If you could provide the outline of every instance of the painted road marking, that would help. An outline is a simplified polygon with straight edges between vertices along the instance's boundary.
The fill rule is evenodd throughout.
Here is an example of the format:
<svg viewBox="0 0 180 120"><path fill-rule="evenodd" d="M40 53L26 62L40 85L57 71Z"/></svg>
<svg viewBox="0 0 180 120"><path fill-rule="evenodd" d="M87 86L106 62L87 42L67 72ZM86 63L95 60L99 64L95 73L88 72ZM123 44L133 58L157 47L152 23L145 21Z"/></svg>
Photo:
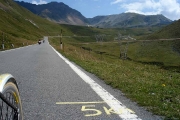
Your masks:
<svg viewBox="0 0 180 120"><path fill-rule="evenodd" d="M91 114L87 114L85 115L86 117L97 116L101 115L103 112L103 111L99 110L95 108L97 106L93 105L84 105L83 107L82 105L81 111L86 112L90 111L89 112L91 111ZM108 109L107 107L103 107L103 109L106 114L108 115L115 114L120 115L126 112L127 111L128 111L133 114L135 113L135 112L129 109L119 109L118 111L114 111L112 108ZM95 114L92 114L93 113Z"/></svg>
<svg viewBox="0 0 180 120"><path fill-rule="evenodd" d="M125 110L124 108L117 110L119 111L115 111L111 108L108 108L104 106L103 107L102 106L103 110L100 110L95 107L97 106L92 104L105 104L108 102L106 101L95 101L93 102L56 102L57 105L84 105L81 107L81 111L84 112L91 112L91 114L86 114L83 116L87 117L98 116L102 114L103 112L107 114L108 115L115 114L120 115L127 111L128 111L132 114L135 114L135 112L130 109L126 108Z"/></svg>
<svg viewBox="0 0 180 120"><path fill-rule="evenodd" d="M83 112L89 111L93 111L95 113L93 114L87 114L85 115L86 117L97 116L101 115L103 113L101 112L102 111L92 108L96 106L94 105L85 105L87 106L82 106L81 111L85 111Z"/></svg>
<svg viewBox="0 0 180 120"><path fill-rule="evenodd" d="M60 58L64 60L72 69L73 70L88 84L89 84L92 89L104 100L102 101L106 101L107 104L116 112L117 112L121 109L124 109L124 112L118 116L124 120L141 120L137 115L132 113L128 111L128 108L119 101L112 95L109 93L103 88L87 75L77 67L73 64L67 59L64 57L51 46L54 51L58 54ZM109 101L115 101L113 102L107 102Z"/></svg>
<svg viewBox="0 0 180 120"><path fill-rule="evenodd" d="M80 104L102 104L107 102L103 101L99 101L97 102L56 102L56 104L63 105L67 105Z"/></svg>

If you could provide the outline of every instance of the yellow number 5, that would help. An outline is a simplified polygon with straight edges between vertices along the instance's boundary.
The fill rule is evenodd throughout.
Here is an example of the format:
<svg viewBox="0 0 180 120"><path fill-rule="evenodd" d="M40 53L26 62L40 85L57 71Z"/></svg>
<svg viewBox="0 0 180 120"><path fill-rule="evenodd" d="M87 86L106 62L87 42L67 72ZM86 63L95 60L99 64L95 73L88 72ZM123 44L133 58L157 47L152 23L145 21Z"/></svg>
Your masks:
<svg viewBox="0 0 180 120"><path fill-rule="evenodd" d="M81 111L91 111L96 113L94 114L88 114L84 115L88 117L89 116L97 116L102 114L102 112L96 109L92 109L92 107L95 107L95 105L85 105L87 106L82 106ZM87 108L87 107L91 107L91 108Z"/></svg>

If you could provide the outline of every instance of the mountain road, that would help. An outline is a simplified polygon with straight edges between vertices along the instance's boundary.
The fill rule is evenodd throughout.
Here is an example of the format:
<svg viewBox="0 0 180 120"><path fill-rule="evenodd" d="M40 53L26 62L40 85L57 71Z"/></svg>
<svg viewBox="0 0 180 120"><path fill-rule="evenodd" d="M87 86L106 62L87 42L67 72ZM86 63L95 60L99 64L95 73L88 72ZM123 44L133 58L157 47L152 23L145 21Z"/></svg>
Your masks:
<svg viewBox="0 0 180 120"><path fill-rule="evenodd" d="M80 67L70 61L55 50L48 42L48 38L45 36L45 43L33 45L12 50L0 52L0 74L7 73L12 74L15 78L18 84L23 108L24 120L160 120L164 118L153 114L149 112L144 108L139 106L134 102L126 98L120 90L114 89L107 85L101 80L93 74L87 72Z"/></svg>

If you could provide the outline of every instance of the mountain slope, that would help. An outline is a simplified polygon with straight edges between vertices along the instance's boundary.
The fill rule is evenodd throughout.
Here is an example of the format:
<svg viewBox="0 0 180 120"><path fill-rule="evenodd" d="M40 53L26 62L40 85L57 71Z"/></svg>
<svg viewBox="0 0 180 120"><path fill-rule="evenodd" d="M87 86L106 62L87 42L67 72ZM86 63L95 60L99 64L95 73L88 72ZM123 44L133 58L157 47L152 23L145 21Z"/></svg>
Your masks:
<svg viewBox="0 0 180 120"><path fill-rule="evenodd" d="M167 25L173 22L162 15L149 15L147 16L134 13L123 13L121 14L115 15L103 16L99 16L92 18L87 19L89 20L90 24L101 27L105 27L107 28L112 27L116 28L121 27L143 27L152 26Z"/></svg>
<svg viewBox="0 0 180 120"><path fill-rule="evenodd" d="M158 26L167 25L171 23L173 22L162 15L151 15L147 16L134 13L124 13L115 15L101 16L97 16L93 18L86 18L79 12L73 9L61 2L59 3L55 2L47 3L49 4L37 5L29 3L15 1L19 4L24 7L28 9L35 14L47 19L58 23L62 23L76 25L85 25L89 24L95 26L106 28L112 28L131 27L141 27Z"/></svg>
<svg viewBox="0 0 180 120"><path fill-rule="evenodd" d="M0 0L0 46L0 50L3 50L2 44L4 44L5 48L4 46L5 49L9 49L18 47L30 44L34 44L35 43L44 36L55 35L59 35L61 30L63 30L64 34L72 34L70 30L66 29L66 27L65 27L53 22L51 22L38 16L34 14L28 10L22 7L16 3L12 0Z"/></svg>
<svg viewBox="0 0 180 120"><path fill-rule="evenodd" d="M163 28L159 31L154 33L155 34L150 35L147 37L145 38L148 39L155 39L170 38L180 38L180 20L179 20L177 21L176 21L173 23Z"/></svg>
<svg viewBox="0 0 180 120"><path fill-rule="evenodd" d="M29 16L28 18L27 14L31 15L31 13L25 9L21 7L20 7L12 1L10 0L0 0L0 15L1 13L0 22L1 20L0 25L0 30L3 32L7 33L11 33L13 36L13 31L16 31L17 34L21 34L31 32L31 30L33 31L37 31L38 27L35 23L33 24L32 25L33 21ZM24 12L19 12L22 11Z"/></svg>
<svg viewBox="0 0 180 120"><path fill-rule="evenodd" d="M51 35L56 34L56 35L60 34L60 30L63 29L68 34L69 31L67 32L66 28L64 28L58 24L49 21L38 16L34 14L28 10L22 7L13 1L11 0L0 0L0 16L1 14L0 21L0 33L4 32L7 36L9 36L17 38L21 38L29 40L37 40L37 38L39 38L45 35ZM1 38L1 34L0 36Z"/></svg>
<svg viewBox="0 0 180 120"><path fill-rule="evenodd" d="M73 9L61 2L60 3L56 2L52 2L47 4L37 5L29 3L16 1L18 4L28 9L35 14L36 14L42 17L47 19L58 23L62 23L76 25L86 25L87 23L87 21L85 17L79 12L74 9Z"/></svg>

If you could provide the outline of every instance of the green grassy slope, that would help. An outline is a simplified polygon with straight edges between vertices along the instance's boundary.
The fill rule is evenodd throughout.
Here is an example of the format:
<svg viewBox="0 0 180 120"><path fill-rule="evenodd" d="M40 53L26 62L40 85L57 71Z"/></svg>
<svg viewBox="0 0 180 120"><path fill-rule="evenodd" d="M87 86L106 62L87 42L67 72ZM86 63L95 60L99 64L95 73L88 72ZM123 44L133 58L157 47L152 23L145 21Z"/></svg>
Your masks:
<svg viewBox="0 0 180 120"><path fill-rule="evenodd" d="M11 35L15 37L23 37L23 35L26 39L30 39L36 37L40 37L43 32L42 29L39 29L37 24L36 23L36 17L32 16L32 14L28 11L21 7L20 7L14 3L14 2L10 0L6 1L0 0L2 1L0 2L4 4L2 5L1 3L2 8L0 11L1 16L0 23L1 32L4 32ZM26 34L30 34L33 36L29 36L32 38L28 38L26 35ZM33 23L35 24L37 25L33 25ZM35 32L38 31L40 32ZM33 22L30 22L31 21Z"/></svg>
<svg viewBox="0 0 180 120"><path fill-rule="evenodd" d="M162 28L160 27L155 26L153 27L135 28L98 28L82 26L65 25L61 25L62 27L67 29L73 33L72 35L87 36L93 36L94 38L94 35L104 34L106 35L106 39L109 39L104 41L110 41L114 40L115 36L116 38L119 32L120 33L123 35L128 35L133 36L133 37L138 39L139 38L142 36L148 35L154 33L154 32L159 30Z"/></svg>
<svg viewBox="0 0 180 120"><path fill-rule="evenodd" d="M96 75L103 80L109 85L115 88L119 89L128 97L132 100L143 106L148 110L152 112L157 115L165 116L165 119L170 120L180 120L180 98L179 94L180 90L179 88L180 70L180 44L179 40L153 40L139 41L137 40L129 43L127 53L128 59L126 60L119 59L120 51L126 47L126 43L124 40L121 46L119 45L117 41L112 42L108 37L105 41L109 42L98 43L100 42L91 42L90 38L82 37L84 38L71 37L69 38L62 38L64 44L64 48L65 49L61 50L57 38L51 38L50 43L60 52L68 58L76 63L81 66L88 71ZM138 37L147 34L153 33L153 28L133 29L113 29L112 31L105 29L99 29L95 28L89 29L83 27L65 26L76 34L87 35L91 35L97 33L95 32L105 33L109 35L116 36L118 31L123 35L128 35L126 34L132 33ZM168 38L175 36L171 34L171 37L168 32L173 31L178 33L178 29L171 28L174 24L166 27L156 34L160 38L164 38L162 34L167 34ZM95 29L94 30L88 33L91 29ZM164 29L167 31L163 33ZM101 52L104 54L99 54Z"/></svg>
<svg viewBox="0 0 180 120"><path fill-rule="evenodd" d="M32 41L36 42L39 38L41 38L46 35L50 35L59 34L61 29L67 30L59 25L54 23L35 15L26 9L20 6L13 1L11 0L0 0L0 43L2 43L2 39L4 39L6 48L8 49L11 43L18 47L20 43L25 42L32 43ZM4 36L3 34L4 32Z"/></svg>
<svg viewBox="0 0 180 120"><path fill-rule="evenodd" d="M94 74L103 80L109 85L117 89L120 89L124 94L126 96L140 105L145 107L148 110L152 112L157 115L165 116L166 119L173 120L180 119L180 94L179 96L180 88L179 90L180 85L179 82L180 76L179 71L180 73L180 55L171 49L172 44L174 44L174 41L152 41L144 42L138 41L130 43L129 44L128 50L127 54L129 58L128 60L123 60L119 58L120 50L120 45L116 42L105 42L101 43L97 42L84 42L83 39L87 39L86 37L82 38L71 37L69 38L62 38L64 45L64 50L61 50L59 46L58 39L54 38L49 39L51 44L60 52L65 56L88 71ZM125 47L127 43L123 43L121 47ZM104 52L103 54L99 54L100 52ZM88 47L89 48L93 51L89 51ZM88 49L82 49L86 47Z"/></svg>
<svg viewBox="0 0 180 120"><path fill-rule="evenodd" d="M170 50L174 52L176 52L176 54L180 54L180 38L179 40L180 36L180 20L178 20L171 24L165 27L164 27L160 30L149 35L145 37L140 37L140 39L156 40L156 42L154 41L153 45L155 43L154 49L151 50L151 51L153 50L154 52L155 53L156 51L156 54L160 53L161 51L158 49L163 46L160 44L158 43L163 43L163 41L157 41L158 39L170 39L174 41L170 41L168 42L170 43L164 41L164 43L168 43L167 45L163 45L165 47L163 48L165 52L164 51L164 55L160 54L162 55L161 57L157 55L156 57L156 60L154 61L160 61L158 60L163 61L159 59L163 59L165 60L170 62L168 63L176 62L180 60L174 59L173 61L172 57L172 54L170 53ZM171 56L168 56L166 55L169 53L171 54ZM167 56L167 57L166 58L163 56ZM153 52L149 53L151 54ZM151 57L150 59L152 60ZM169 47L169 51L168 49ZM149 54L148 52L147 54ZM174 38L176 39L173 39Z"/></svg>
<svg viewBox="0 0 180 120"><path fill-rule="evenodd" d="M180 20L177 21L163 28L159 31L154 33L154 34L147 36L146 39L155 39L170 38L180 38Z"/></svg>

